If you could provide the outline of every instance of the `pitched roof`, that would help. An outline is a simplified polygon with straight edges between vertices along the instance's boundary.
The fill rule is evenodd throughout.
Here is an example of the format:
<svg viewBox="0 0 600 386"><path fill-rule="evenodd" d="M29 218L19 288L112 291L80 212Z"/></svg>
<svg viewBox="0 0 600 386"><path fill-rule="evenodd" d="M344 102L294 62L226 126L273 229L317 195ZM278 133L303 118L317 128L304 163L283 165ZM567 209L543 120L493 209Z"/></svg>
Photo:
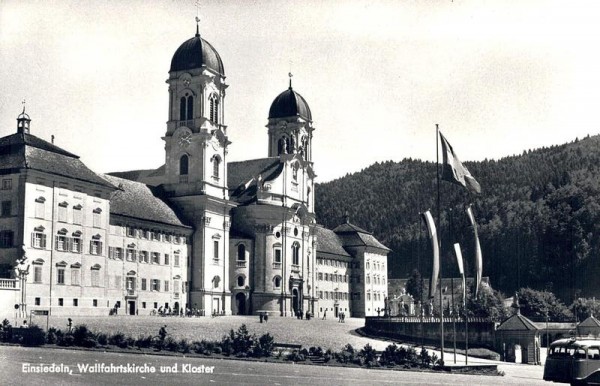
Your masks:
<svg viewBox="0 0 600 386"><path fill-rule="evenodd" d="M23 169L28 169L35 170L79 180L111 188L115 188L112 184L91 170L80 160L78 156L64 150L53 144L27 133L17 133L6 137L0 138L0 170Z"/></svg>
<svg viewBox="0 0 600 386"><path fill-rule="evenodd" d="M587 318L583 321L578 324L578 327L600 327L600 321L598 321L593 315Z"/></svg>
<svg viewBox="0 0 600 386"><path fill-rule="evenodd" d="M317 254L324 253L338 255L346 257L350 257L350 254L343 248L342 241L332 230L323 227L319 225L314 228L317 242Z"/></svg>
<svg viewBox="0 0 600 386"><path fill-rule="evenodd" d="M339 233L351 233L358 232L367 234L371 234L371 233L357 226L346 221L346 222L340 225L333 229L334 232Z"/></svg>
<svg viewBox="0 0 600 386"><path fill-rule="evenodd" d="M246 184L259 175L262 175L263 180L269 180L268 178L280 163L280 157L268 157L270 158L265 158L235 162L229 162L228 165L228 181L227 181L229 189L233 190L237 188L242 184Z"/></svg>
<svg viewBox="0 0 600 386"><path fill-rule="evenodd" d="M238 162L232 162L228 163L228 177L227 181L231 199L241 203L246 203L254 201L258 190L259 178L263 181L269 181L277 177L283 169L283 165L280 161L280 157L271 157L267 158L257 159Z"/></svg>
<svg viewBox="0 0 600 386"><path fill-rule="evenodd" d="M535 331L539 328L530 320L526 317L518 313L517 313L501 323L497 330L512 331L532 330Z"/></svg>
<svg viewBox="0 0 600 386"><path fill-rule="evenodd" d="M117 172L113 172L107 173L108 175L117 177L133 181L140 181L144 178L148 176L153 174L156 170L154 169L150 169L146 170L136 170Z"/></svg>
<svg viewBox="0 0 600 386"><path fill-rule="evenodd" d="M366 231L361 228L346 221L332 230L341 238L344 247L359 247L363 246L377 248L385 251L389 251L391 250L378 241L370 232Z"/></svg>
<svg viewBox="0 0 600 386"><path fill-rule="evenodd" d="M114 214L176 226L189 227L165 201L161 199L158 190L142 183L121 178L109 175L103 175L106 179L119 188L111 197L110 202L110 212Z"/></svg>

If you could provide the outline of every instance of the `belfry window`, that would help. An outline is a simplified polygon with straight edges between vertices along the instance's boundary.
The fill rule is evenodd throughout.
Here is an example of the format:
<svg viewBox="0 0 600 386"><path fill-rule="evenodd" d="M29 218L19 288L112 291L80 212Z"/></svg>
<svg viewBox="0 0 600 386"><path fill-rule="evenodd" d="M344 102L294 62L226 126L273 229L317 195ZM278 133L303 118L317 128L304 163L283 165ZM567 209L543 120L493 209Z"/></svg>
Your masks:
<svg viewBox="0 0 600 386"><path fill-rule="evenodd" d="M192 120L193 118L193 96L188 96L187 101L187 120Z"/></svg>
<svg viewBox="0 0 600 386"><path fill-rule="evenodd" d="M181 97L180 100L180 120L192 120L193 118L193 106L194 102L193 100L193 96L189 95L186 92L186 96Z"/></svg>
<svg viewBox="0 0 600 386"><path fill-rule="evenodd" d="M180 120L185 120L186 116L186 99L185 97L181 97L180 102Z"/></svg>
<svg viewBox="0 0 600 386"><path fill-rule="evenodd" d="M299 265L300 255L300 246L298 243L294 243L292 247L292 264L295 265Z"/></svg>
<svg viewBox="0 0 600 386"><path fill-rule="evenodd" d="M215 123L219 123L219 118L218 120L219 114L219 102L217 94L212 94L209 99L209 103L210 107L209 116L210 121L214 122Z"/></svg>
<svg viewBox="0 0 600 386"><path fill-rule="evenodd" d="M189 157L185 154L181 156L179 164L179 174L182 175L186 175L188 174L189 162Z"/></svg>

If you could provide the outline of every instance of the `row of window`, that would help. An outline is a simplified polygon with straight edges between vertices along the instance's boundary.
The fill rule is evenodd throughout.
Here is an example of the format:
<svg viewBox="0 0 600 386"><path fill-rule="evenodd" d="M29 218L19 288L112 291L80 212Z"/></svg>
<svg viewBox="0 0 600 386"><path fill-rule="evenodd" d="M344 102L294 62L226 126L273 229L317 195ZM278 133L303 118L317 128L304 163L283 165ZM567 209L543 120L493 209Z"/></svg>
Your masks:
<svg viewBox="0 0 600 386"><path fill-rule="evenodd" d="M75 232L73 237L69 237L62 234L55 236L55 250L59 251L77 253L83 253L83 241L79 236L82 232ZM39 231L36 231L31 233L31 247L37 249L47 249L47 235ZM103 242L97 239L99 236L94 236L96 239L90 240L88 253L91 255L103 255Z"/></svg>
<svg viewBox="0 0 600 386"><path fill-rule="evenodd" d="M327 291L319 291L318 295L319 299L330 300L348 300L348 294L347 292Z"/></svg>
<svg viewBox="0 0 600 386"><path fill-rule="evenodd" d="M385 285L385 278L378 275L377 275L373 277L373 284L378 285ZM366 284L371 284L371 279L370 275L367 275L366 278Z"/></svg>
<svg viewBox="0 0 600 386"><path fill-rule="evenodd" d="M34 297L34 306L41 306L42 302L40 297ZM58 306L62 307L65 306L65 298L58 298L57 301ZM72 307L79 307L79 298L72 298ZM98 299L92 299L92 307L98 307ZM141 302L142 307L143 309L147 308L147 302ZM158 302L153 302L153 308L156 309L158 308ZM117 301L116 304L120 309L120 301ZM169 303L165 303L165 308L169 308ZM107 301L107 308L109 305Z"/></svg>
<svg viewBox="0 0 600 386"><path fill-rule="evenodd" d="M318 280L322 280L335 282L346 283L348 282L348 275L344 275L331 273L332 274L319 272L318 275Z"/></svg>
<svg viewBox="0 0 600 386"><path fill-rule="evenodd" d="M162 232L145 229L140 229L132 227L126 227L126 236L128 237L164 242L179 244L186 244L186 236L168 234Z"/></svg>
<svg viewBox="0 0 600 386"><path fill-rule="evenodd" d="M337 260L333 259L317 258L317 265L323 265L342 268L354 268L352 263ZM358 265L355 267L358 268Z"/></svg>
<svg viewBox="0 0 600 386"><path fill-rule="evenodd" d="M383 263L380 264L379 262L373 262L373 270L380 270L385 271L385 264ZM371 265L369 261L367 261L366 264L366 270L367 270L371 269Z"/></svg>
<svg viewBox="0 0 600 386"><path fill-rule="evenodd" d="M372 294L372 297L370 292L367 292L367 301L371 301L371 297L373 300L374 301L381 301L382 299L382 294L378 292Z"/></svg>
<svg viewBox="0 0 600 386"><path fill-rule="evenodd" d="M70 285L81 285L81 265L78 263L71 265L71 278ZM56 273L56 283L62 285L66 285L66 263L62 262L57 264ZM100 287L100 265L96 265L91 267L90 286L95 287ZM33 279L34 283L42 283L42 273L43 267L40 263L34 262L33 273Z"/></svg>
<svg viewBox="0 0 600 386"><path fill-rule="evenodd" d="M150 252L143 250L139 251L132 248L126 248L124 254L124 249L120 247L109 247L109 253L108 257L112 259L121 260L125 257L126 260L132 262L146 263L170 265L171 260L169 254L165 253L161 259L161 253L155 252ZM174 254L173 263L175 267L180 267L180 254L177 250Z"/></svg>
<svg viewBox="0 0 600 386"><path fill-rule="evenodd" d="M41 196L35 199L35 218L45 219L46 215L46 201L45 197ZM68 212L69 202L64 201L57 204L57 221L66 223L68 220ZM72 207L72 223L78 225L83 225L83 207L80 203ZM92 219L93 227L99 228L102 227L102 209L98 207L92 210Z"/></svg>

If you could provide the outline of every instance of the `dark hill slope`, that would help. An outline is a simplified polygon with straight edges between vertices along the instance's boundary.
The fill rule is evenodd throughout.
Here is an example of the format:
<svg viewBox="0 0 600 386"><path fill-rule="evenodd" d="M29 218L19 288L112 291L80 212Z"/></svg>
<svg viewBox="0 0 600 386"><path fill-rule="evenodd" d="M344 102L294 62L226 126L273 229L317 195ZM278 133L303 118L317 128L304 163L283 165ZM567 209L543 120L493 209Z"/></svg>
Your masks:
<svg viewBox="0 0 600 386"><path fill-rule="evenodd" d="M316 185L317 220L330 228L338 225L345 212L349 213L352 222L371 231L385 244L393 250L389 258L390 278L406 277L412 269L420 267L425 277L430 273L431 253L419 213L431 208L441 234L444 276L457 275L456 264L449 245L460 241L470 274L473 258L473 235L465 213L466 204L472 203L478 223L484 259L484 276L489 276L494 287L508 293L525 286L556 291L566 301L578 296L600 296L600 243L600 178L600 136L594 136L563 145L530 151L496 161L466 162L468 167L484 189L481 195L473 196L457 185L441 181L441 222L436 218L436 163L405 159L400 162L377 163L361 171L330 182Z"/></svg>

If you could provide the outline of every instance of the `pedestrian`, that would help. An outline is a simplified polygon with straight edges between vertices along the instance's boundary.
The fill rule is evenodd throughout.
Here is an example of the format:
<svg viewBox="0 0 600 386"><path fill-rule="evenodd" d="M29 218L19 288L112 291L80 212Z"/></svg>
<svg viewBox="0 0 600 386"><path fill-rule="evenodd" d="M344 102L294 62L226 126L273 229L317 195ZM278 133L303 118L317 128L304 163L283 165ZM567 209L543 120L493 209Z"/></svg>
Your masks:
<svg viewBox="0 0 600 386"><path fill-rule="evenodd" d="M268 312L265 312L264 319L265 323L268 322Z"/></svg>
<svg viewBox="0 0 600 386"><path fill-rule="evenodd" d="M345 312L342 312L342 323L345 323Z"/></svg>
<svg viewBox="0 0 600 386"><path fill-rule="evenodd" d="M259 317L260 323L263 323L263 320L264 316L262 312L259 312Z"/></svg>
<svg viewBox="0 0 600 386"><path fill-rule="evenodd" d="M326 320L326 317L327 309L325 309L322 320Z"/></svg>
<svg viewBox="0 0 600 386"><path fill-rule="evenodd" d="M68 322L67 326L68 328L68 332L72 332L72 319L70 318L68 318Z"/></svg>

